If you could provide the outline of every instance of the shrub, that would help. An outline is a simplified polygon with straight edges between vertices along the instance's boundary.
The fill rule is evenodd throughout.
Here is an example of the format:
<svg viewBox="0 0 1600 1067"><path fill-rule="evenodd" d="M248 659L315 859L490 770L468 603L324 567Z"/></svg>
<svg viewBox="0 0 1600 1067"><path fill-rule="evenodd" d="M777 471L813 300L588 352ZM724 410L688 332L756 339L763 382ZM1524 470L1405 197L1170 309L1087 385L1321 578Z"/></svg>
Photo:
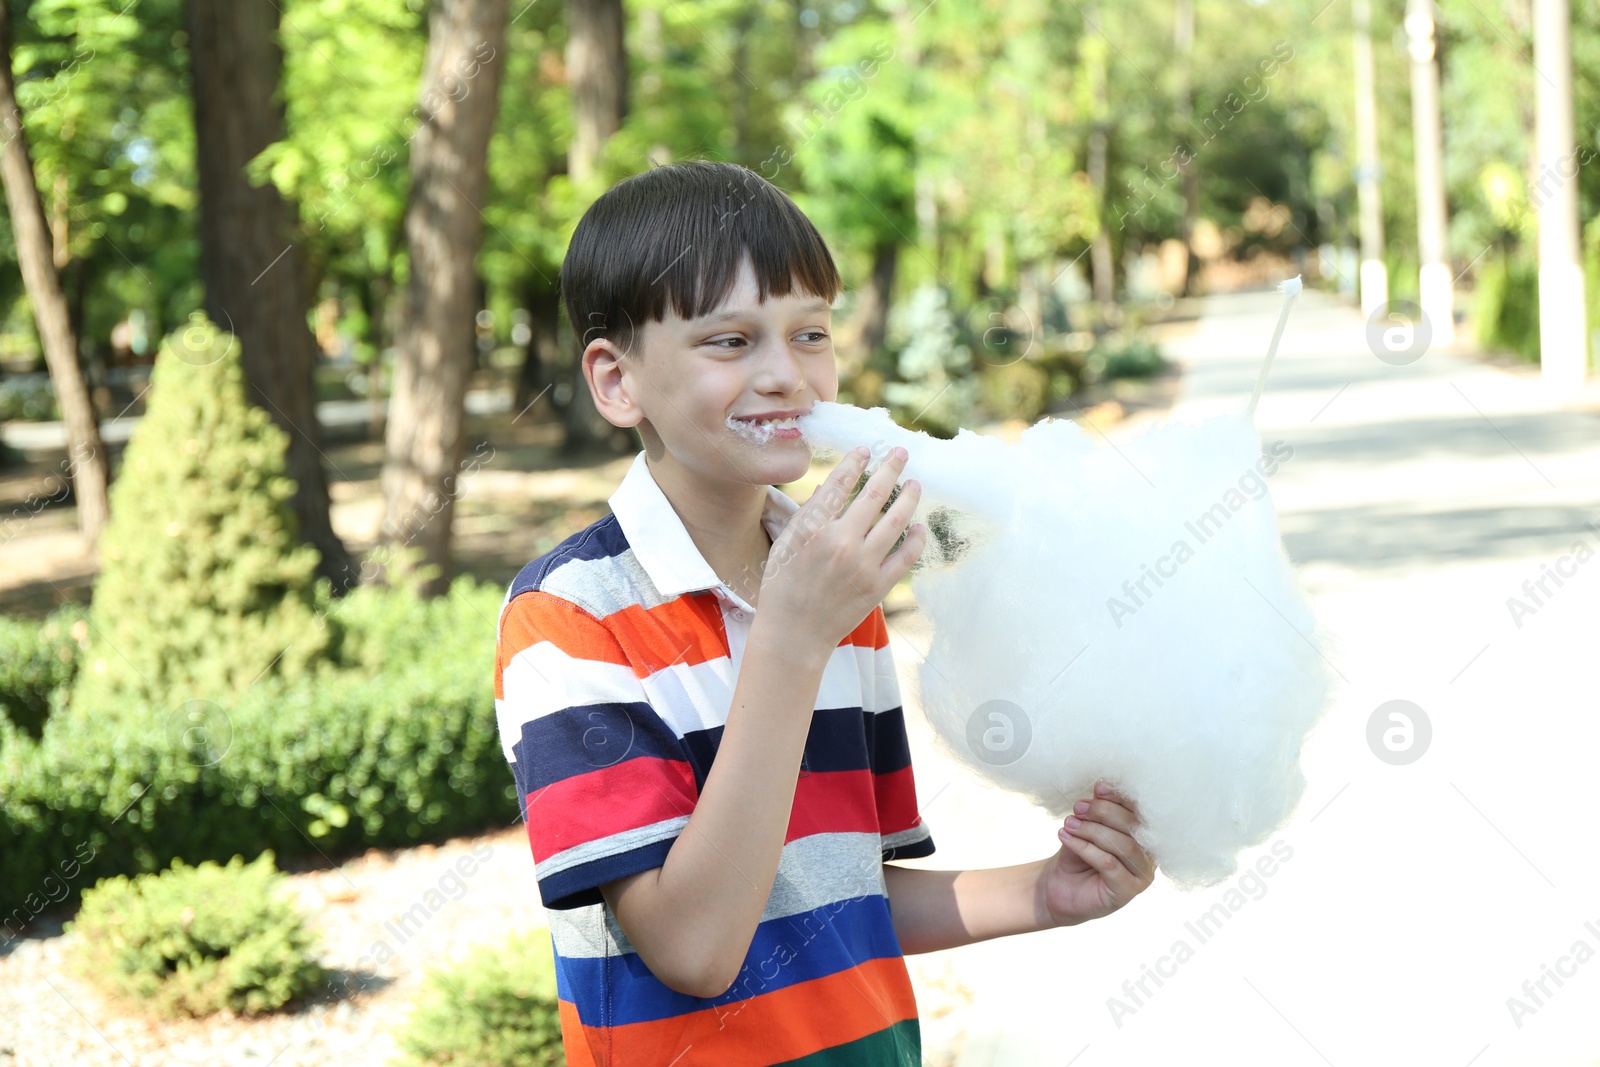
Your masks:
<svg viewBox="0 0 1600 1067"><path fill-rule="evenodd" d="M286 437L264 410L247 403L237 341L197 314L189 326L167 337L152 368L150 399L111 489L111 517L101 540L102 567L90 608L91 644L72 696L73 702L105 707L132 699L168 706L194 697L224 701L269 671L288 680L301 676L324 653L329 638L321 616L330 592L312 576L319 559L316 548L298 544L288 501L295 484L283 474Z"/></svg>
<svg viewBox="0 0 1600 1067"><path fill-rule="evenodd" d="M1123 378L1141 378L1154 376L1165 370L1166 362L1155 345L1141 338L1125 338L1112 335L1104 339L1090 352L1085 365L1086 376L1092 381L1105 381Z"/></svg>
<svg viewBox="0 0 1600 1067"><path fill-rule="evenodd" d="M968 418L978 391L970 348L961 341L961 332L948 305L948 295L942 287L931 283L916 288L906 303L890 309L887 345L896 353L895 370L898 380L884 382L882 395L898 421L937 436L952 437Z"/></svg>
<svg viewBox="0 0 1600 1067"><path fill-rule="evenodd" d="M1051 380L1048 370L1022 359L1012 363L987 367L980 375L982 395L985 406L994 417L1001 419L1020 419L1031 422L1037 419L1045 410L1050 398L1049 392Z"/></svg>
<svg viewBox="0 0 1600 1067"><path fill-rule="evenodd" d="M73 608L58 612L42 624L23 619L0 617L0 716L8 719L22 732L35 739L40 736L54 701L62 701L76 671L78 647L72 629L79 613Z"/></svg>
<svg viewBox="0 0 1600 1067"><path fill-rule="evenodd" d="M475 1067L557 1067L566 1063L562 1046L554 964L548 930L539 929L478 950L459 966L430 972L422 998L399 1038L408 1065L460 1064Z"/></svg>
<svg viewBox="0 0 1600 1067"><path fill-rule="evenodd" d="M500 747L492 696L492 650L501 590L461 578L448 596L430 601L363 591L340 620L348 632L344 650L364 671L324 669L315 678L292 684L270 679L225 702L194 701L172 708L132 701L114 714L73 706L49 718L38 742L7 744L0 750L0 923L14 933L47 906L63 903L96 877L157 871L178 857L193 863L270 850L283 859L410 845L515 823L518 809L513 782Z"/></svg>
<svg viewBox="0 0 1600 1067"><path fill-rule="evenodd" d="M188 868L179 860L161 874L106 879L84 894L82 908L67 929L78 934L77 963L82 974L110 994L152 1006L159 1014L202 1016L225 1010L252 1015L278 1009L323 982L326 974L313 957L314 939L293 904L282 897L284 880L268 851L246 866L237 855L224 868L211 862Z"/></svg>
<svg viewBox="0 0 1600 1067"><path fill-rule="evenodd" d="M1478 341L1484 348L1510 352L1527 361L1538 363L1540 354L1538 288L1538 266L1525 258L1497 255L1487 261L1478 272L1475 311Z"/></svg>
<svg viewBox="0 0 1600 1067"><path fill-rule="evenodd" d="M48 375L40 374L14 378L0 378L0 421L59 420L60 414Z"/></svg>

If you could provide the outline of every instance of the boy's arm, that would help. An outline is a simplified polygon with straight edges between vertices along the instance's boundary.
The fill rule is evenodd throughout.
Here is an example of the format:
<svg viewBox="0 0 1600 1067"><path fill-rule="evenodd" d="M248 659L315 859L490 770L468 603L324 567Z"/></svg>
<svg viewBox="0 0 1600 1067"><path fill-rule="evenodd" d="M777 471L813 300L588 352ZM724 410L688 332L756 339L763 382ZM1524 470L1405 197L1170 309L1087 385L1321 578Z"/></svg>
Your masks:
<svg viewBox="0 0 1600 1067"><path fill-rule="evenodd" d="M774 882L788 826L804 747L821 681L831 650L818 650L779 631L779 615L757 613L751 629L718 751L688 822L671 847L662 866L599 886L632 944L650 971L675 990L703 998L719 995L732 985L750 947Z"/></svg>
<svg viewBox="0 0 1600 1067"><path fill-rule="evenodd" d="M1094 799L1077 802L1078 815L1070 816L1058 834L1063 845L1056 855L1039 861L1001 868L959 871L914 869L885 864L884 871L893 924L903 952L907 955L955 947L997 937L1080 923L1116 911L1153 882L1154 862L1130 835L1138 822L1132 804L1100 782Z"/></svg>

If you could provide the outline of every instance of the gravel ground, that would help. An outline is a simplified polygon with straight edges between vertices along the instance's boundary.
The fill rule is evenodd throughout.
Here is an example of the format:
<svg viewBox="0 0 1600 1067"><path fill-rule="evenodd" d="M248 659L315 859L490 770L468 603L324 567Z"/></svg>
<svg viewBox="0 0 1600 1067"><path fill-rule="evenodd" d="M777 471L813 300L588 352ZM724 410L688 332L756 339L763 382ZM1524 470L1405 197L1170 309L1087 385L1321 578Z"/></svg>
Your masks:
<svg viewBox="0 0 1600 1067"><path fill-rule="evenodd" d="M321 961L335 972L334 985L297 1010L252 1019L225 1014L197 1020L165 1021L139 1016L108 1000L72 971L68 960L81 949L77 935L62 932L60 922L38 922L0 961L0 1067L164 1067L183 1064L272 1067L381 1067L398 1053L395 1037L416 1000L426 969L459 960L480 945L500 941L507 933L545 926L524 831L515 827L492 834L389 853L374 851L335 868L289 875L290 886L322 938ZM971 1001L946 953L909 958L923 1018L927 1065L947 1067L958 1053L961 1009Z"/></svg>

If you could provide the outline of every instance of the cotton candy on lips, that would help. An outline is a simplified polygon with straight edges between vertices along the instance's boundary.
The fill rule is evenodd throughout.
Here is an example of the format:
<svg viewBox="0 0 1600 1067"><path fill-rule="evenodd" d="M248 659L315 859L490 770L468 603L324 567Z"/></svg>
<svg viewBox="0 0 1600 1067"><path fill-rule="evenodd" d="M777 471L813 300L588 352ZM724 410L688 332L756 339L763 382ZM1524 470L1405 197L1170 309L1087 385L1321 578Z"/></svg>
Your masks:
<svg viewBox="0 0 1600 1067"><path fill-rule="evenodd" d="M884 408L865 410L824 401L799 421L813 453L841 453L864 443L880 458L898 443L910 454L903 475L923 484L917 519L942 525L960 545L946 557L932 536L912 576L913 594L932 627L932 644L916 671L915 698L950 751L1000 786L1023 793L1060 818L1103 777L1137 804L1143 823L1136 836L1172 881L1185 888L1217 884L1234 872L1239 851L1263 841L1287 821L1305 789L1298 753L1331 694L1330 669L1317 648L1323 641L1282 546L1263 474L1293 457L1281 442L1265 452L1251 423L1233 416L1155 428L1113 447L1069 421L1046 419L1024 431L1016 445L963 430L948 442L899 428Z"/></svg>

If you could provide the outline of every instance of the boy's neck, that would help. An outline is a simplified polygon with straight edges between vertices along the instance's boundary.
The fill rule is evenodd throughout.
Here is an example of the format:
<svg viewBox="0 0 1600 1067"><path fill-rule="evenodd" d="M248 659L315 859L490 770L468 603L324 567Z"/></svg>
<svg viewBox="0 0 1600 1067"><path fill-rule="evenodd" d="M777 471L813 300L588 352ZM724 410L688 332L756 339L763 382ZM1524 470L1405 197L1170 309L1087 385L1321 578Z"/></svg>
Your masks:
<svg viewBox="0 0 1600 1067"><path fill-rule="evenodd" d="M709 484L693 477L681 466L665 455L659 463L652 453L645 457L649 471L683 523L690 538L717 576L753 607L757 606L761 573L772 542L761 521L768 493L766 486L722 482Z"/></svg>

